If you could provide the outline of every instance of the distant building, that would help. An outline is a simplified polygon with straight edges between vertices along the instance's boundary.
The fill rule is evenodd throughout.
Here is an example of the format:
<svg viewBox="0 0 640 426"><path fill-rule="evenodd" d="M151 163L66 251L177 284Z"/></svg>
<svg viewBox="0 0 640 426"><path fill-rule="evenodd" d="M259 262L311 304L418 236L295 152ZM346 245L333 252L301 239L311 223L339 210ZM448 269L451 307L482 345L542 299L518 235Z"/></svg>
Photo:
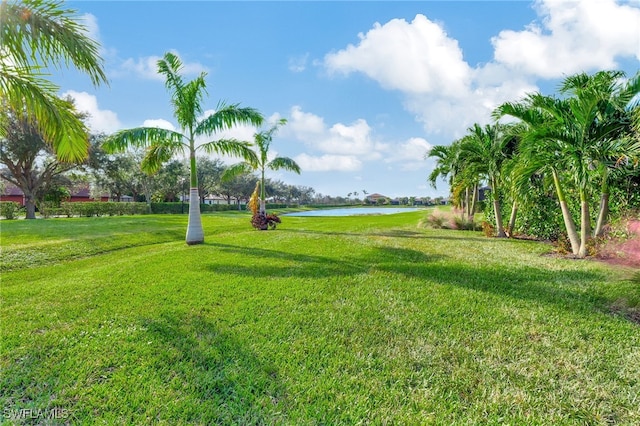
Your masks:
<svg viewBox="0 0 640 426"><path fill-rule="evenodd" d="M374 204L378 202L378 199L387 199L388 197L378 193L372 193L374 194L369 194L365 199L370 203Z"/></svg>
<svg viewBox="0 0 640 426"><path fill-rule="evenodd" d="M80 184L69 188L70 196L66 201L75 202L98 201L104 202L109 201L109 194L102 194L99 199L95 199L91 198L91 192L88 184ZM22 190L16 186L8 182L5 187L4 192L0 194L0 201L11 201L16 202L23 206L25 205L25 196Z"/></svg>

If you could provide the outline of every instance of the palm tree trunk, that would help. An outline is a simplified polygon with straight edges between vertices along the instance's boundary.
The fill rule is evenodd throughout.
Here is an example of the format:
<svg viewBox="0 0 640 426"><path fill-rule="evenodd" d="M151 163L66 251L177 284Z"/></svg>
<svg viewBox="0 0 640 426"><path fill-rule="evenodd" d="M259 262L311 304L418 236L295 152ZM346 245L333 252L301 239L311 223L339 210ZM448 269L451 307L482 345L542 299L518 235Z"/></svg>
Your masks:
<svg viewBox="0 0 640 426"><path fill-rule="evenodd" d="M609 213L609 197L608 178L606 168L605 170L602 185L601 193L601 197L599 210L595 228L593 233L594 237L600 237L604 231L604 227L607 222L608 217Z"/></svg>
<svg viewBox="0 0 640 426"><path fill-rule="evenodd" d="M567 233L571 246L573 255L578 255L580 248L580 238L577 232L575 224L570 212L563 192L560 183L558 175L556 170L552 170L552 174L563 217Z"/></svg>
<svg viewBox="0 0 640 426"><path fill-rule="evenodd" d="M473 221L474 215L475 215L478 197L478 184L474 184L473 188L473 192L471 201L470 214L470 220Z"/></svg>
<svg viewBox="0 0 640 426"><path fill-rule="evenodd" d="M188 223L186 235L186 243L189 245L199 244L204 242L204 234L201 221L200 203L196 167L196 160L194 144L191 142L190 153L190 187L189 210Z"/></svg>
<svg viewBox="0 0 640 426"><path fill-rule="evenodd" d="M261 191L259 207L259 213L262 214L266 215L266 200L265 179L265 173L264 168L262 168L261 173Z"/></svg>
<svg viewBox="0 0 640 426"><path fill-rule="evenodd" d="M512 209L508 225L507 233L509 237L513 237L514 227L515 229L515 224L518 208L517 202L515 200L512 205Z"/></svg>
<svg viewBox="0 0 640 426"><path fill-rule="evenodd" d="M581 241L579 250L578 257L582 258L586 257L587 253L587 244L590 238L590 234L591 230L590 222L589 207L587 198L586 193L584 189L580 189L581 209L581 218L580 237Z"/></svg>
<svg viewBox="0 0 640 426"><path fill-rule="evenodd" d="M496 179L492 179L491 183L493 196L494 216L495 214L497 237L502 238L506 237L505 233L502 219L500 202L498 192L498 188Z"/></svg>

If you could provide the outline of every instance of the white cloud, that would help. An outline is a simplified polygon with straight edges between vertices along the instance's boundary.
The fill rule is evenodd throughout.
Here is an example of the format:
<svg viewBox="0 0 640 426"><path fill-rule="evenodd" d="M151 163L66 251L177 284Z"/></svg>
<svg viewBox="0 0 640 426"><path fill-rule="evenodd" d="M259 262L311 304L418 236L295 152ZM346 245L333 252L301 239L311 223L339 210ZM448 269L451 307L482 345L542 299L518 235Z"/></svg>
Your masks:
<svg viewBox="0 0 640 426"><path fill-rule="evenodd" d="M100 38L99 27L97 22L97 18L93 14L87 13L81 16L79 20L81 24L85 26L85 32L88 37L97 42L100 43L101 39Z"/></svg>
<svg viewBox="0 0 640 426"><path fill-rule="evenodd" d="M305 53L304 55L289 58L288 65L289 70L295 73L303 72L306 69L309 56L309 53Z"/></svg>
<svg viewBox="0 0 640 426"><path fill-rule="evenodd" d="M343 172L360 170L362 166L362 162L355 156L342 155L331 155L327 154L319 156L312 156L304 153L295 157L294 159L304 172L318 172L341 171Z"/></svg>
<svg viewBox="0 0 640 426"><path fill-rule="evenodd" d="M158 128L172 131L176 131L176 127L170 122L166 120L162 119L148 119L143 122L142 127L147 127Z"/></svg>
<svg viewBox="0 0 640 426"><path fill-rule="evenodd" d="M148 56L135 59L131 58L126 59L120 66L121 71L117 74L123 73L134 74L141 78L160 81L164 81L164 76L158 73L157 62L163 57L157 56ZM181 60L183 64L182 75L196 75L208 71L207 67L197 62L186 62L182 59L177 51L173 50L171 52L177 55Z"/></svg>
<svg viewBox="0 0 640 426"><path fill-rule="evenodd" d="M613 0L582 1L544 0L538 2L536 6L538 14L542 19L542 24L533 23L521 31L504 30L492 39L495 60L519 72L546 78L554 78L573 73L601 69L612 69L617 67L617 58L634 56L640 60L640 9L631 5L620 4Z"/></svg>
<svg viewBox="0 0 640 426"><path fill-rule="evenodd" d="M121 128L121 124L115 112L108 110L103 110L99 108L97 98L93 95L86 92L78 92L71 90L62 93L62 98L69 96L74 99L76 108L78 111L88 113L89 115L86 121L91 131L98 132L111 133Z"/></svg>
<svg viewBox="0 0 640 426"><path fill-rule="evenodd" d="M352 156L357 156L362 159L369 160L381 158L381 153L387 150L387 145L373 140L371 129L365 119L359 119L349 125L337 123L328 128L325 124L323 118L311 113L304 112L299 106L294 106L291 110L291 118L286 128L288 134L303 142L314 150L329 154Z"/></svg>
<svg viewBox="0 0 640 426"><path fill-rule="evenodd" d="M388 89L395 89L408 93L440 93L449 96L460 96L469 82L471 70L465 61L457 41L449 37L441 26L422 15L418 14L410 24L402 19L394 19L383 25L377 23L365 34L359 34L360 41L357 46L351 45L342 50L325 55L325 65L330 72L348 74L352 72L362 72Z"/></svg>
<svg viewBox="0 0 640 426"><path fill-rule="evenodd" d="M387 163L400 163L402 170L410 171L427 168L427 164L424 159L425 155L433 146L423 138L414 137L403 143L398 144L389 154L384 160Z"/></svg>
<svg viewBox="0 0 640 426"><path fill-rule="evenodd" d="M618 58L640 58L640 10L637 3L619 4L612 0L583 1L541 0L535 5L541 23L533 23L520 31L502 31L491 40L494 47L494 61L472 67L465 61L457 41L449 37L440 24L420 14L411 22L396 18L382 25L377 23L365 34L359 34L359 43L325 55L324 66L332 74L362 73L380 84L383 88L400 91L405 95L404 106L421 122L428 133L440 133L453 138L461 137L474 122L490 122L492 109L504 102L519 99L527 93L538 90L536 82L538 78L556 78L575 72L616 67Z"/></svg>

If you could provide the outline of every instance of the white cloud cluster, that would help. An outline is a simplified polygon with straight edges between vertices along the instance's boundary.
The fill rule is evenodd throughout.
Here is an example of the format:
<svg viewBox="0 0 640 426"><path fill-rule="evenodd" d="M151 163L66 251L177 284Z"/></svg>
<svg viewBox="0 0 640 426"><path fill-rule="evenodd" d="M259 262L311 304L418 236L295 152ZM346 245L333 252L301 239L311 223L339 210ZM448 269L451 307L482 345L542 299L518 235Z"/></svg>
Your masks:
<svg viewBox="0 0 640 426"><path fill-rule="evenodd" d="M86 92L79 92L70 90L63 93L62 97L71 97L74 101L77 110L88 114L86 121L91 131L98 132L111 133L121 128L121 124L115 112L108 110L104 110L100 108L96 97Z"/></svg>
<svg viewBox="0 0 640 426"><path fill-rule="evenodd" d="M423 15L417 15L411 24L402 19L394 19L383 25L376 23L373 28L365 34L359 34L360 41L358 46L350 45L345 49L326 55L325 64L330 72L352 73L356 71L363 72L386 88L399 90L408 93L428 93L437 91L450 96L461 96L469 80L471 69L463 59L462 52L456 40L449 38L443 28Z"/></svg>
<svg viewBox="0 0 640 426"><path fill-rule="evenodd" d="M299 155L294 158L304 171L332 171L351 172L361 170L365 163L380 161L387 163L400 163L402 170L415 170L422 167L424 155L431 146L427 141L421 138L412 138L404 142L382 142L377 140L372 129L365 119L358 119L350 124L336 123L330 126L326 125L323 118L312 113L305 112L298 106L294 106L291 110L289 123L283 130L286 136L290 136L304 143L310 151Z"/></svg>
<svg viewBox="0 0 640 426"><path fill-rule="evenodd" d="M537 11L542 20L541 24L533 23L522 31L503 30L491 40L495 50L495 61L523 74L529 74L544 78L554 78L569 74L596 69L612 69L617 67L617 59L621 57L634 57L640 60L640 8L610 0L582 1L545 0L537 3Z"/></svg>
<svg viewBox="0 0 640 426"><path fill-rule="evenodd" d="M159 81L164 81L164 76L158 73L157 62L163 57L157 56L146 56L148 57L133 58L129 58L123 61L120 66L120 70L115 74L134 74L141 78ZM196 75L202 72L207 72L208 68L197 62L185 62L177 51L173 50L171 52L177 55L181 60L183 64L182 75Z"/></svg>
<svg viewBox="0 0 640 426"><path fill-rule="evenodd" d="M525 93L537 90L537 79L557 78L576 72L616 67L618 58L640 58L640 9L637 4L622 4L612 0L583 1L541 0L535 5L541 23L534 22L521 31L503 31L491 39L494 50L494 61L472 67L466 62L457 41L448 36L442 26L419 14L410 22L400 19L394 19L383 25L377 23L366 34L359 34L359 43L325 55L324 65L331 74L360 72L379 83L383 88L397 90L405 94L405 108L416 115L429 133L443 133L451 137L460 137L471 124L490 120L491 111L502 102L521 98Z"/></svg>

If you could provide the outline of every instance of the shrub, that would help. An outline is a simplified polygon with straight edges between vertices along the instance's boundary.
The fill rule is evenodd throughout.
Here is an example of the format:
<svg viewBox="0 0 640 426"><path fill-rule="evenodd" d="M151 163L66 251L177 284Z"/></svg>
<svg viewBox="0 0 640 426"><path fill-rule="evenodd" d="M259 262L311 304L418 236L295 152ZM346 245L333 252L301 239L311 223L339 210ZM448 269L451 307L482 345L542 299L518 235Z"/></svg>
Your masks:
<svg viewBox="0 0 640 426"><path fill-rule="evenodd" d="M474 219L470 219L465 216L457 215L452 216L452 228L460 230L464 230L475 231L482 230L481 225L475 223Z"/></svg>
<svg viewBox="0 0 640 426"><path fill-rule="evenodd" d="M0 204L0 215L8 219L16 219L17 215L21 208L20 204L16 202L8 201L2 201Z"/></svg>
<svg viewBox="0 0 640 426"><path fill-rule="evenodd" d="M443 229L448 228L447 221L448 221L447 217L437 211L435 211L429 215L419 223L423 227L428 226L435 229Z"/></svg>
<svg viewBox="0 0 640 426"><path fill-rule="evenodd" d="M495 230L494 226L490 223L486 221L482 221L482 230L485 236L488 237L493 237L495 234Z"/></svg>
<svg viewBox="0 0 640 426"><path fill-rule="evenodd" d="M80 216L84 216L88 217L110 215L108 216L121 215L128 215L143 214L147 213L147 204L143 202L63 202L60 209L54 214L66 215L67 217Z"/></svg>
<svg viewBox="0 0 640 426"><path fill-rule="evenodd" d="M273 214L268 214L266 215L262 213L255 213L252 217L251 222L252 226L257 229L260 230L275 229L278 223L281 223L281 219L277 215Z"/></svg>

